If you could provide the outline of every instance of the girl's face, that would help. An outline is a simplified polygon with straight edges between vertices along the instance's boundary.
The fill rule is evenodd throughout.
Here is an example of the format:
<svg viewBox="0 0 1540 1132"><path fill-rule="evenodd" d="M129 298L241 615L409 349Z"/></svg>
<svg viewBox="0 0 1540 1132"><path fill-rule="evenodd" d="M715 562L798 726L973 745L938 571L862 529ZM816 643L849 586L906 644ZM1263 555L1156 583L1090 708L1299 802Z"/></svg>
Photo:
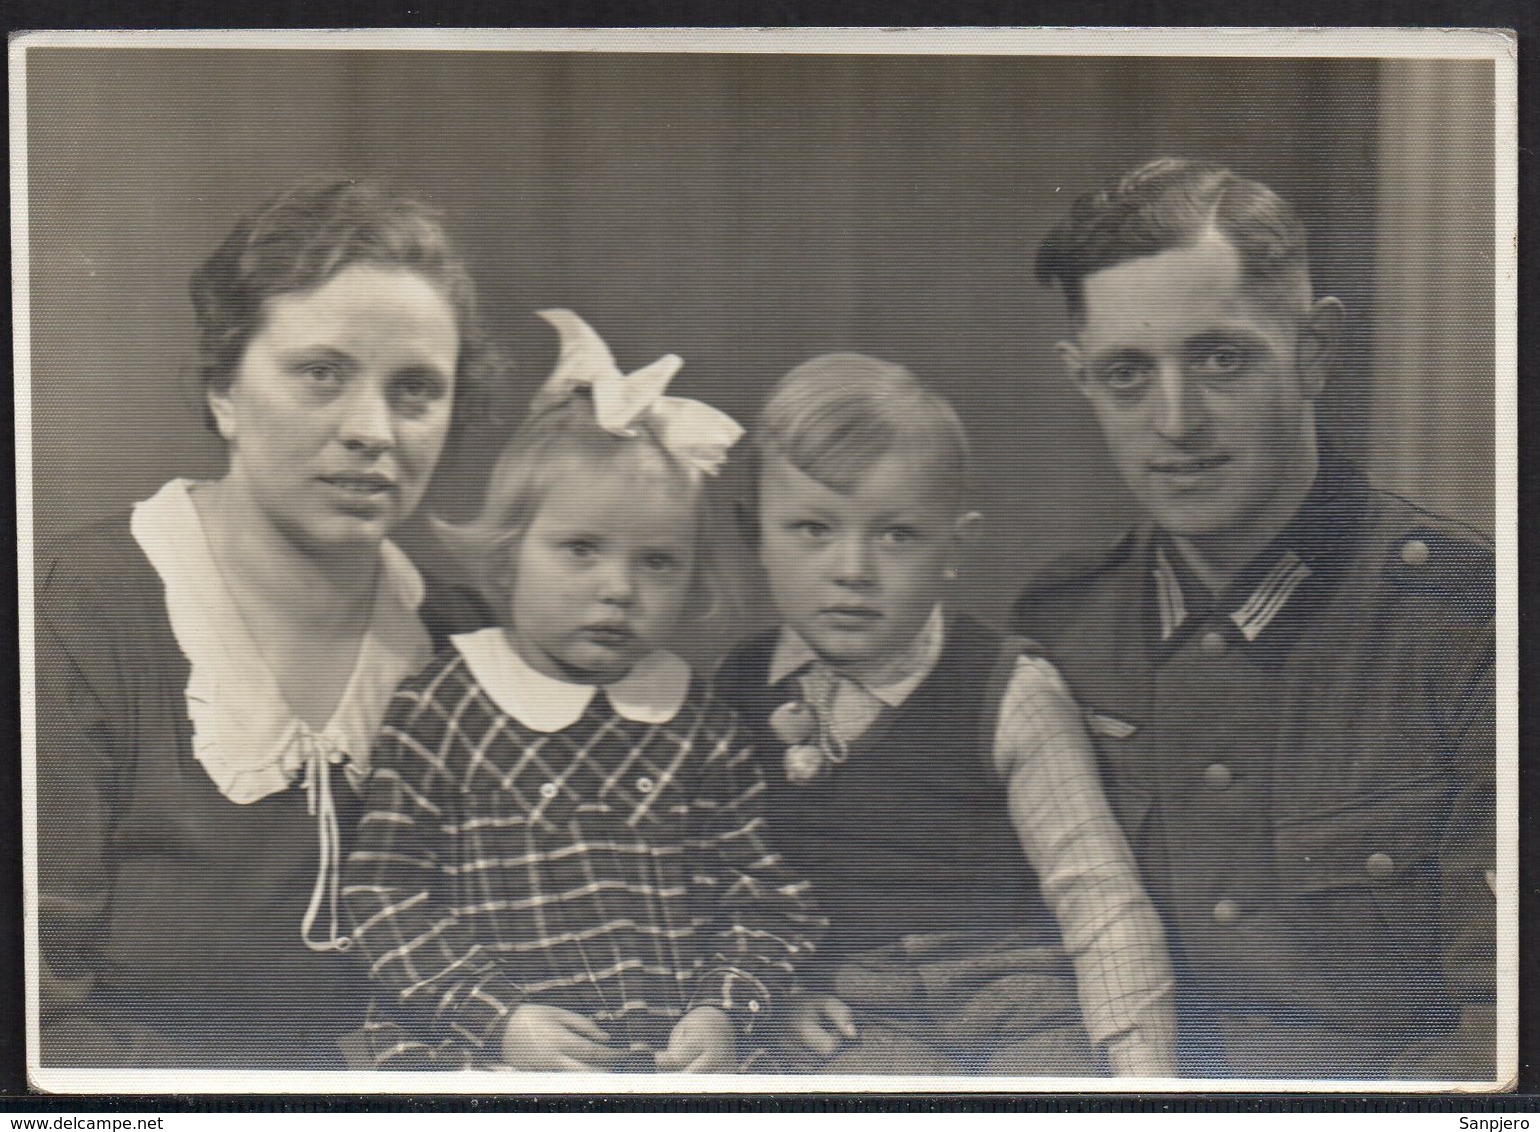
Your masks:
<svg viewBox="0 0 1540 1132"><path fill-rule="evenodd" d="M621 679L641 657L664 644L675 630L687 598L694 572L697 522L694 498L687 486L638 468L635 461L621 457L596 472L586 468L563 475L547 492L536 515L519 540L507 623L513 643L525 660L541 672L565 681L602 684Z"/></svg>
<svg viewBox="0 0 1540 1132"><path fill-rule="evenodd" d="M266 303L263 325L249 340L229 389L211 393L208 401L229 451L230 469L226 482L279 532L309 551L378 543L417 507L440 455L449 429L460 341L455 315L448 301L423 276L404 270L356 263L310 291L275 296Z"/></svg>

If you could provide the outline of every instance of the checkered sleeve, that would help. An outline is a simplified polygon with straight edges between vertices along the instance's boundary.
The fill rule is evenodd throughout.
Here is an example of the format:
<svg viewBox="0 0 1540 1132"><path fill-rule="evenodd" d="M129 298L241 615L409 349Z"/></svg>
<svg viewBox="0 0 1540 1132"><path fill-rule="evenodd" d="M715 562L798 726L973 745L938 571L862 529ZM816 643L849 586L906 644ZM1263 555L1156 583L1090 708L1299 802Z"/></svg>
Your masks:
<svg viewBox="0 0 1540 1132"><path fill-rule="evenodd" d="M459 815L456 751L461 742L456 704L472 687L459 666L450 666L428 681L408 682L394 697L377 742L358 835L345 867L343 896L354 925L352 939L366 959L371 977L383 990L392 1016L406 1025L380 1026L374 1056L377 1064L412 1064L431 1050L433 1061L501 1060L501 1041L507 1018L525 997L453 912L456 851L453 834Z"/></svg>
<svg viewBox="0 0 1540 1132"><path fill-rule="evenodd" d="M1174 1076L1176 1072L1172 970L1159 917L1143 889L1134 858L1103 793L1091 744L1076 704L1056 669L1044 659L1020 656L1001 701L995 739L994 764L1007 789L1009 811L1024 853L1039 877L1044 897L1058 920L1065 948L1075 964L1080 1004L1090 1039L1105 1046L1113 1072L1121 1076Z"/></svg>
<svg viewBox="0 0 1540 1132"><path fill-rule="evenodd" d="M714 941L689 1007L712 1005L726 1011L745 1038L764 1025L776 1004L790 987L795 962L811 954L828 923L813 905L809 883L792 873L767 841L763 811L766 786L744 732L731 712L719 705L704 736L707 746L699 788L691 806L697 823L691 841L696 850L695 883L708 904L697 911Z"/></svg>

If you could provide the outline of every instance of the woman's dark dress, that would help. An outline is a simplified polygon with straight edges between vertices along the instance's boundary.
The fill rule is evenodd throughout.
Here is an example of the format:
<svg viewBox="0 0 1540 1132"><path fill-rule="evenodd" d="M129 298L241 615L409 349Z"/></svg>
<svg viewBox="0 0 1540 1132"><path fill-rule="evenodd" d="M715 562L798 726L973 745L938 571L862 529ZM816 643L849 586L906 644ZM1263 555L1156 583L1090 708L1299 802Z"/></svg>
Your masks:
<svg viewBox="0 0 1540 1132"><path fill-rule="evenodd" d="M299 930L317 876L317 824L299 784L245 806L226 800L194 756L185 695L190 670L169 624L162 581L134 540L125 514L93 527L68 542L39 576L37 603L36 811L42 1025L41 1064L49 1066L259 1069L342 1069L336 1038L356 1024L367 1003L367 980L352 955L310 951ZM420 616L435 641L485 622L474 602L429 583ZM356 826L356 797L334 766L333 791L345 840Z"/></svg>

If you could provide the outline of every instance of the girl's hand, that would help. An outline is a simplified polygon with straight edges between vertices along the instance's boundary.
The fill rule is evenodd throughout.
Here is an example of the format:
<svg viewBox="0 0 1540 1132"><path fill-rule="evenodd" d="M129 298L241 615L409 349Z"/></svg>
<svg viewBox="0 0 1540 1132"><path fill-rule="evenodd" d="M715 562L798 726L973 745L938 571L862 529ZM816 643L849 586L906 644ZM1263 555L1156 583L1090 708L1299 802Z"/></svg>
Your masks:
<svg viewBox="0 0 1540 1132"><path fill-rule="evenodd" d="M716 1007L704 1006L690 1011L677 1023L670 1035L668 1047L655 1056L658 1071L697 1072L729 1072L736 1068L736 1039L733 1024L726 1014Z"/></svg>
<svg viewBox="0 0 1540 1132"><path fill-rule="evenodd" d="M603 1071L625 1056L627 1051L610 1047L608 1034L588 1017L556 1007L525 1002L509 1018L502 1042L503 1060L513 1068L528 1071Z"/></svg>
<svg viewBox="0 0 1540 1132"><path fill-rule="evenodd" d="M792 995L789 1027L793 1038L803 1047L823 1059L831 1057L843 1041L854 1041L858 1037L851 1009L837 996L813 994L799 991Z"/></svg>

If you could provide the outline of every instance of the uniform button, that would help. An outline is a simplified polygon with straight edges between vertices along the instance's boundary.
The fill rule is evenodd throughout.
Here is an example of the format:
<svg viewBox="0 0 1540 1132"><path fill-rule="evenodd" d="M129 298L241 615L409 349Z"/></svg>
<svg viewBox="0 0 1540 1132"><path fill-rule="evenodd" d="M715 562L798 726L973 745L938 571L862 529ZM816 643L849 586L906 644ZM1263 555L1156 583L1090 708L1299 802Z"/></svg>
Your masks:
<svg viewBox="0 0 1540 1132"><path fill-rule="evenodd" d="M1204 778L1207 785L1216 790L1224 790L1233 782L1233 774L1229 767L1222 763L1215 763L1208 766L1204 772Z"/></svg>
<svg viewBox="0 0 1540 1132"><path fill-rule="evenodd" d="M1204 634L1201 640L1202 651L1211 656L1220 656L1226 651L1227 645L1224 635L1218 631L1211 631Z"/></svg>
<svg viewBox="0 0 1540 1132"><path fill-rule="evenodd" d="M1388 854L1381 852L1375 852L1366 859L1365 866L1369 875L1378 878L1388 877L1394 870L1394 861Z"/></svg>
<svg viewBox="0 0 1540 1132"><path fill-rule="evenodd" d="M1212 913L1214 921L1219 924L1228 926L1237 922L1240 917L1240 907L1234 900L1224 899L1216 903Z"/></svg>
<svg viewBox="0 0 1540 1132"><path fill-rule="evenodd" d="M543 798L548 799L554 798L557 794L559 789L556 783L552 782L547 782L540 785L539 792Z"/></svg>
<svg viewBox="0 0 1540 1132"><path fill-rule="evenodd" d="M635 785L638 792L645 794L650 793L654 787L654 783L652 779L643 775L637 779Z"/></svg>
<svg viewBox="0 0 1540 1132"><path fill-rule="evenodd" d="M761 1009L760 1004L757 1000L749 1000L746 1005L749 1012L752 1013L759 1013Z"/></svg>
<svg viewBox="0 0 1540 1132"><path fill-rule="evenodd" d="M1419 566L1425 564L1429 559L1430 553L1428 545L1420 539L1410 539L1401 546L1401 559L1407 566Z"/></svg>

